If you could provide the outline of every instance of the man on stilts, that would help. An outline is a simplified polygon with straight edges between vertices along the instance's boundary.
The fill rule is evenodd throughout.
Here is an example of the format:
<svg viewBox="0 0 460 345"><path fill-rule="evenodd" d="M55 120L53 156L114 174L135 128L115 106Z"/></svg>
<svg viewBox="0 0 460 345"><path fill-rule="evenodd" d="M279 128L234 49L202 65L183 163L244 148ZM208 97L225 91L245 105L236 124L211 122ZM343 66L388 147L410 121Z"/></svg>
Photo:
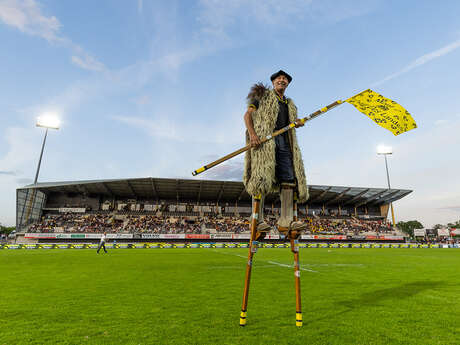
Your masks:
<svg viewBox="0 0 460 345"><path fill-rule="evenodd" d="M298 257L298 238L307 225L297 220L297 202L305 202L308 198L308 191L303 162L295 131L291 130L261 144L261 138L270 138L273 132L294 123L296 128L304 125L297 118L297 108L291 99L285 97L285 91L292 80L292 76L281 70L271 75L273 89L267 87L260 83L253 86L248 95L248 108L244 116L246 128L246 141L253 149L246 151L243 181L248 193L253 196L253 212L251 218L251 240L246 274L246 278L240 322L241 327L246 324L247 305L253 254L257 251L258 240L264 238L270 227L263 219L264 197L267 193L280 192L281 212L277 225L281 238L286 238L290 240L295 262L296 304L296 326L302 326L302 320L300 300L300 275Z"/></svg>
<svg viewBox="0 0 460 345"><path fill-rule="evenodd" d="M245 166L243 180L246 190L252 197L251 232L242 307L240 318L240 325L245 327L246 321L248 297L253 255L257 250L259 240L264 238L270 227L263 219L263 206L264 196L273 192L280 192L281 212L277 227L282 239L289 239L294 257L294 265L296 296L296 326L302 326L299 254L298 238L307 226L297 219L297 202L305 202L308 198L308 191L303 163L294 128L301 127L307 122L346 102L353 106L380 126L398 135L418 127L409 112L396 102L381 95L370 89L365 90L345 100L338 100L300 119L297 118L297 109L292 100L284 96L284 92L292 80L291 76L281 70L271 76L273 90L260 83L253 86L248 96L249 105L244 117L246 128L246 146L231 153L192 172L193 177L245 151Z"/></svg>

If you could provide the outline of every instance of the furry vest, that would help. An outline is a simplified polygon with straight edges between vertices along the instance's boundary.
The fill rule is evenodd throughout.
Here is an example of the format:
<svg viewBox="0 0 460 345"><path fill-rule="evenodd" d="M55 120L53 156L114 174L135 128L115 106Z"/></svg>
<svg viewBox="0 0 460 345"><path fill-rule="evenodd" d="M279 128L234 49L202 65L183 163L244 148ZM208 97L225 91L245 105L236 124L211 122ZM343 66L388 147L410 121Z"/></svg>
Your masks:
<svg viewBox="0 0 460 345"><path fill-rule="evenodd" d="M257 148L252 148L245 153L245 165L243 178L243 182L249 195L267 194L279 191L279 186L276 179L275 172L276 159L275 152L275 140L271 139L261 145ZM275 128L279 110L278 99L273 89L264 88L256 94L251 91L249 97L259 100L259 106L257 110L251 113L255 132L261 139L273 133ZM288 130L294 167L294 172L297 183L298 199L299 202L304 202L309 198L304 167L303 162L297 140L295 128L289 131ZM292 100L288 98L289 121L292 123L297 119L297 109ZM246 131L246 144L250 144L248 131Z"/></svg>

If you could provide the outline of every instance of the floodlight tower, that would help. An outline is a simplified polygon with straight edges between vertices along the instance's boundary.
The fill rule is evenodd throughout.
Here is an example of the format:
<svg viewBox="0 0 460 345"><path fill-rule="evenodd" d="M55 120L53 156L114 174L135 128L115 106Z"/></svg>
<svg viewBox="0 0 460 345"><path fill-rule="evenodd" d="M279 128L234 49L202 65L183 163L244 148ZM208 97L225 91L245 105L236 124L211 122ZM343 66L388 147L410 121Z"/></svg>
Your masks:
<svg viewBox="0 0 460 345"><path fill-rule="evenodd" d="M46 128L45 135L43 141L39 160L38 164L34 181L34 184L36 184L38 179L39 172L41 164L44 148L46 142L47 134L49 129L54 129L58 130L59 128L60 123L59 119L56 115L52 114L46 114L42 116L41 116L37 119L36 126Z"/></svg>
<svg viewBox="0 0 460 345"><path fill-rule="evenodd" d="M380 144L377 148L377 154L380 155L384 155L385 160L386 172L388 185L388 189L391 189L390 182L388 167L387 159L387 155L391 155L393 152L392 153L392 148L387 146L381 145ZM395 225L395 220L394 211L392 203L390 203L391 212L392 216L392 223L394 227Z"/></svg>
<svg viewBox="0 0 460 345"><path fill-rule="evenodd" d="M44 148L46 142L47 134L49 129L54 129L58 130L60 123L59 118L55 114L51 114L47 113L37 118L36 125L37 127L41 127L46 128L45 135L43 141L39 160L36 172L34 181L34 185L36 184L38 179ZM26 200L28 200L27 205L25 217L25 223L28 224L33 207L34 207L36 194L36 189L34 188L32 192L32 195L29 199L29 189L27 189ZM24 203L24 207L26 206Z"/></svg>

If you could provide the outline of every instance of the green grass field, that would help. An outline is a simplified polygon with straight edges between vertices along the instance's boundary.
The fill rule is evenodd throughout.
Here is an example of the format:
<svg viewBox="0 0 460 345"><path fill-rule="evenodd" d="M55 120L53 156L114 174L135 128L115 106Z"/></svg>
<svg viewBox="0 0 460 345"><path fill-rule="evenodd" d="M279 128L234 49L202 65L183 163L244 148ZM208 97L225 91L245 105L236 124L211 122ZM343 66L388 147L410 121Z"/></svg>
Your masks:
<svg viewBox="0 0 460 345"><path fill-rule="evenodd" d="M295 297L293 268L284 266L293 264L290 249L260 249L255 257L249 299L247 327L240 327L239 322L247 249L111 249L108 254L96 254L95 250L0 250L0 344L460 344L460 249L300 249L303 313L304 327L295 328Z"/></svg>

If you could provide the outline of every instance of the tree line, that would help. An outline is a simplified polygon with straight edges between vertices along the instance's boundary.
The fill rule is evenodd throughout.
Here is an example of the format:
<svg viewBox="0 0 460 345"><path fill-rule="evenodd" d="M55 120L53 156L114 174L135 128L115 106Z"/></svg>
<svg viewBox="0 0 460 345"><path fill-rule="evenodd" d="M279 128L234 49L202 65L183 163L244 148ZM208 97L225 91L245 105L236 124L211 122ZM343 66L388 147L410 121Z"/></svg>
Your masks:
<svg viewBox="0 0 460 345"><path fill-rule="evenodd" d="M10 226L12 227L3 226L1 223L0 226L0 234L4 234L8 235L17 228L14 227L16 226Z"/></svg>
<svg viewBox="0 0 460 345"><path fill-rule="evenodd" d="M410 220L412 221L406 221L408 222L401 221L396 224L396 227L405 233L413 237L414 229L422 229L425 227L419 221L415 220ZM447 225L437 224L433 227L435 229L446 228L460 228L460 220L457 221L453 223L448 223Z"/></svg>

